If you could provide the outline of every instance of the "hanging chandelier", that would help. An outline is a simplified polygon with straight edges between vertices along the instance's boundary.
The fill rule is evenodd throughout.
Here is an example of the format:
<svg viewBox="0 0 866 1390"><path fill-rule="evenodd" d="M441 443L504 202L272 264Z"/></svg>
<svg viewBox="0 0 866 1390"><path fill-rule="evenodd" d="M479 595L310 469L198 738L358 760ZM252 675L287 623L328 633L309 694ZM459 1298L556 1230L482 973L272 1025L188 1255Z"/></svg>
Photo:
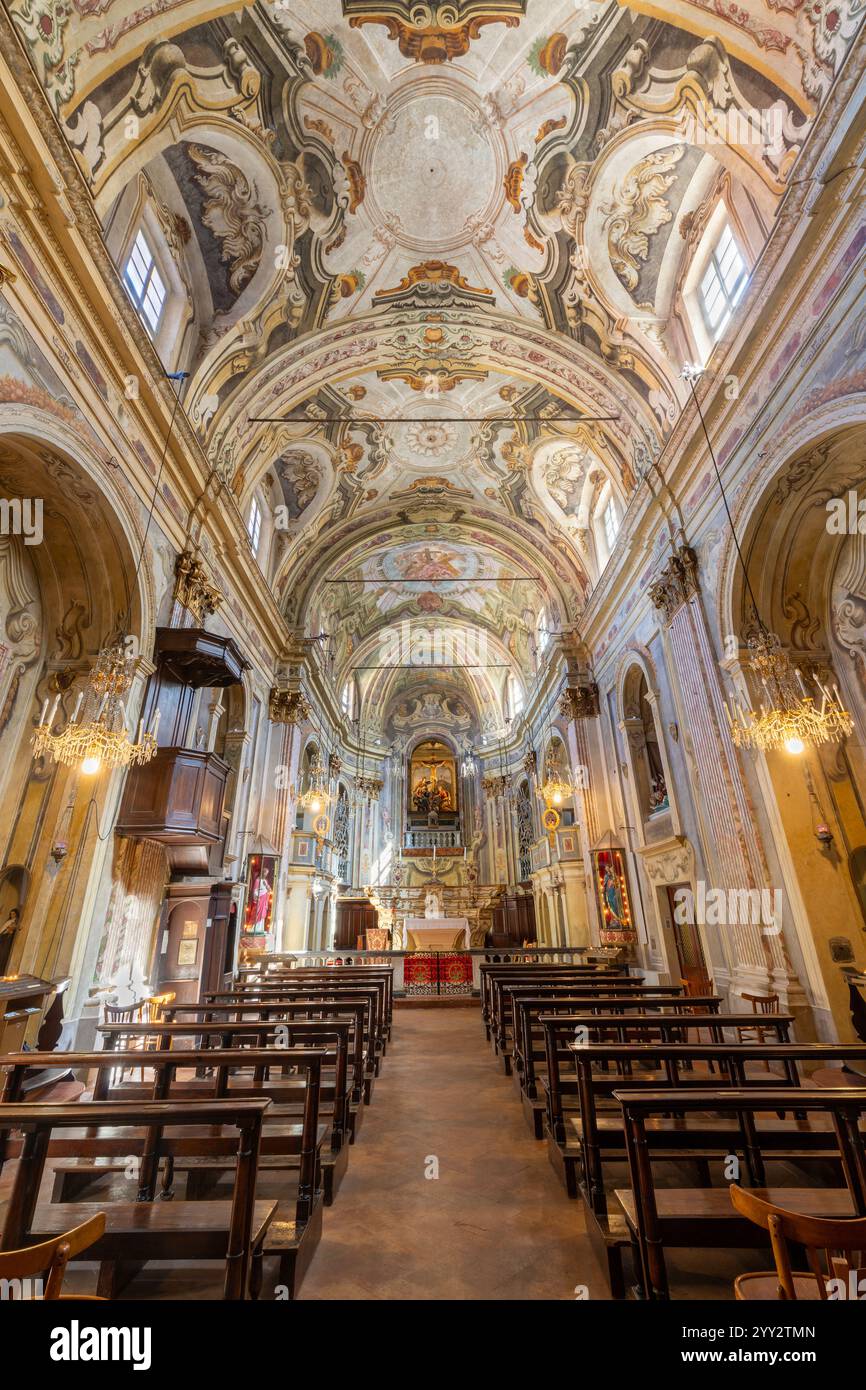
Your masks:
<svg viewBox="0 0 866 1390"><path fill-rule="evenodd" d="M841 741L852 731L853 723L850 713L843 706L837 685L831 690L815 676L815 685L820 695L820 706L810 694L799 669L794 668L777 635L762 626L749 640L750 657L749 664L759 679L766 696L757 709L745 708L735 696L732 706L726 706L732 739L736 746L765 750L783 748L794 756L802 753L808 743L815 745Z"/></svg>
<svg viewBox="0 0 866 1390"><path fill-rule="evenodd" d="M302 793L298 800L301 806L315 816L321 815L326 811L331 799L320 754L317 749L315 759L310 768L310 784L306 791Z"/></svg>
<svg viewBox="0 0 866 1390"><path fill-rule="evenodd" d="M842 741L853 729L853 718L845 708L836 685L828 687L813 675L816 693L811 695L800 670L793 666L778 634L769 630L762 620L733 522L721 477L695 386L704 369L694 364L684 364L681 375L690 387L716 475L732 536L758 627L748 640L749 664L760 682L765 696L756 709L742 703L737 694L726 708L732 740L735 746L765 751L783 749L794 755L802 754L808 744L814 746Z"/></svg>
<svg viewBox="0 0 866 1390"><path fill-rule="evenodd" d="M136 739L132 740L124 698L133 680L135 660L127 651L121 641L100 651L90 675L87 690L79 693L72 717L60 732L54 734L53 727L60 698L59 692L49 713L46 699L34 738L34 751L37 756L49 754L55 763L70 767L78 765L85 775L95 775L104 766L111 769L145 764L156 754L156 738L160 715L157 709L149 732L145 732L140 720Z"/></svg>

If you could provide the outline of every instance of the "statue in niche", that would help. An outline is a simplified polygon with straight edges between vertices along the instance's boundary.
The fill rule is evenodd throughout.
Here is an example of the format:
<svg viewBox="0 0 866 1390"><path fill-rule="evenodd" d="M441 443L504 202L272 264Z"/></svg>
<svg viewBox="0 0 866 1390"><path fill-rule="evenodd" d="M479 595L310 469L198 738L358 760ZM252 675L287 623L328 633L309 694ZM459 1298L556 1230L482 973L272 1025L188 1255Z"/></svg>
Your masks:
<svg viewBox="0 0 866 1390"><path fill-rule="evenodd" d="M425 896L424 912L424 916L426 920L442 918L440 899L438 893L432 889L428 889Z"/></svg>
<svg viewBox="0 0 866 1390"><path fill-rule="evenodd" d="M660 770L653 773L650 780L649 809L650 815L667 810L670 806L664 777Z"/></svg>

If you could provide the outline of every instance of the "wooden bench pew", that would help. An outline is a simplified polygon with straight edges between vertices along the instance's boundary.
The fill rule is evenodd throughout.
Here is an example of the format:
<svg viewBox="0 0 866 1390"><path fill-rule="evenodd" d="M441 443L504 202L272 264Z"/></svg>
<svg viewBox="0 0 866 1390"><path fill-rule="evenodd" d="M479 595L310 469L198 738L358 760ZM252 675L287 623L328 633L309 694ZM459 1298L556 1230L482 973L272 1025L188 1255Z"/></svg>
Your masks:
<svg viewBox="0 0 866 1390"><path fill-rule="evenodd" d="M754 1015L709 1013L703 1015L670 1013L598 1015L582 1010L568 1014L540 1013L539 1018L545 1040L546 1074L537 1080L545 1102L544 1135L551 1164L561 1177L570 1197L577 1197L583 1159L579 1131L568 1122L581 1115L573 1047L576 1028L586 1028L588 1043L629 1043L629 1058L611 1063L617 1070L607 1076L607 1084L611 1089L633 1070L631 1038L639 1046L647 1035L654 1034L664 1043L689 1042L687 1034L693 1034L699 1044L703 1034L710 1033L714 1042L724 1042L723 1031L747 1026ZM794 1015L772 1015L772 1025L765 1030L782 1042L787 1042ZM601 1075L598 1079L599 1091L605 1091ZM666 1073L658 1076L660 1082L666 1079Z"/></svg>
<svg viewBox="0 0 866 1390"><path fill-rule="evenodd" d="M487 1040L492 1042L492 1003L493 985L495 981L511 979L514 983L550 980L575 981L599 979L602 975L610 979L629 978L628 968L591 966L495 965L484 963L479 966L479 983L482 1020L485 1027Z"/></svg>
<svg viewBox="0 0 866 1390"><path fill-rule="evenodd" d="M824 1045L828 1050L816 1053L814 1044L759 1044L683 1042L672 1044L629 1044L589 1043L574 1049L580 1114L569 1121L572 1141L579 1153L579 1192L586 1206L588 1234L609 1268L612 1289L621 1290L621 1252L631 1239L617 1204L609 1200L616 1181L609 1168L627 1162L627 1144L621 1110L613 1098L618 1090L630 1085L652 1093L668 1086L669 1112L653 1120L648 1130L655 1162L694 1164L702 1184L710 1185L709 1160L739 1154L755 1184L764 1182L763 1158L832 1166L838 1152L826 1126L809 1124L803 1116L790 1121L777 1116L762 1117L757 1134L748 1114L722 1120L714 1115L682 1116L678 1098L714 1085L724 1087L767 1086L767 1071L749 1078L747 1064L763 1068L769 1057L784 1073L771 1079L774 1086L800 1090L799 1060L815 1063L849 1055L843 1046ZM628 1078L597 1069L630 1066ZM712 1063L718 1072L712 1076L698 1069ZM658 1066L665 1070L660 1080Z"/></svg>
<svg viewBox="0 0 866 1390"><path fill-rule="evenodd" d="M647 1000L655 998L671 999L680 997L680 987L648 986L624 980L606 982L603 986L598 983L589 983L563 985L543 982L539 985L509 982L495 986L492 1002L492 1026L494 1034L494 1053L501 1058L506 1076L513 1072L514 1033L514 999L531 997L555 999L561 997L578 998L582 996L588 1001L597 998L610 1000Z"/></svg>
<svg viewBox="0 0 866 1390"><path fill-rule="evenodd" d="M646 1014L675 1014L681 1017L686 1009L712 1015L720 1010L722 1000L717 996L691 997L687 1005L681 995L645 995L623 998L621 1004L616 996L605 996L587 1000L586 996L553 994L524 996L522 990L511 993L513 1049L512 1056L513 1075L530 1129L536 1138L542 1139L546 1102L544 1096L539 1097L539 1078L544 1075L547 1054L544 1030L540 1023L541 1014L571 1014L583 1008L584 1012L614 1016L631 1011ZM606 1031L617 1037L616 1027L612 1025ZM673 1038L673 1027L663 1035ZM649 1026L646 1031L648 1037L655 1031ZM593 1029L594 1035L601 1037L599 1029Z"/></svg>
<svg viewBox="0 0 866 1390"><path fill-rule="evenodd" d="M110 1298L148 1260L224 1260L223 1298L239 1300L261 1288L260 1265L268 1232L278 1213L278 1202L256 1200L255 1191L263 1120L270 1102L264 1099L228 1100L115 1102L57 1105L34 1102L0 1107L0 1134L22 1130L24 1138L11 1144L19 1160L3 1223L2 1249L15 1249L48 1240L105 1210L105 1233L80 1256L100 1263L98 1294ZM198 1141L205 1152L235 1153L233 1194L230 1201L176 1202L39 1203L39 1193L54 1131L81 1130L84 1112L94 1141L107 1126L109 1144L116 1127L140 1129L143 1137L157 1132L165 1149L171 1145L165 1131L215 1128L216 1133L202 1135ZM237 1139L224 1133L236 1129Z"/></svg>
<svg viewBox="0 0 866 1390"><path fill-rule="evenodd" d="M322 1028L327 1034L329 1021L301 1019L295 1022L251 1021L206 1024L197 1022L172 1023L160 1021L156 1034L152 1034L153 1025L104 1024L99 1027L105 1052L115 1052L124 1038L131 1037L135 1041L140 1030L156 1040L157 1048L165 1051L177 1049L182 1058L187 1058L191 1049L202 1055L195 1064L198 1077L205 1077L207 1068L217 1063L205 1061L205 1055L234 1048L267 1048L271 1069L282 1065L282 1053L292 1035L295 1040L293 1046L298 1047L304 1042L323 1054L318 1099L320 1117L330 1126L322 1166L341 1170L328 1176L328 1185L340 1178L347 1159L342 1153L347 1134L351 1143L357 1128L358 1107L352 1108L353 1080L347 1064L348 1034L346 1028L336 1026L341 1020L333 1020L332 1039L321 1041ZM302 1115L306 1101L306 1087L301 1080L285 1081L285 1093L276 1112L281 1119Z"/></svg>
<svg viewBox="0 0 866 1390"><path fill-rule="evenodd" d="M375 995L375 1005L371 1010L371 1032L376 1044L371 1049L378 1073L379 1058L383 1057L390 1029L387 1013L392 984L390 974L387 978L364 972L348 976L331 969L318 972L295 970L280 976L278 984L265 984L233 991L243 994L251 999L278 997L287 997L292 994L309 995L332 993L336 996L346 993L361 995L372 991ZM214 1002L225 1002L222 993L214 997ZM213 997L209 993L205 998L205 1003Z"/></svg>
<svg viewBox="0 0 866 1390"><path fill-rule="evenodd" d="M359 986L350 992L346 989L333 990L314 982L304 991L290 989L269 991L265 996L221 992L208 995L200 1007L224 1008L233 1005L264 1009L284 1005L306 1006L308 1015L312 1017L318 1003L322 1006L364 1002L366 1009L362 1037L364 1082L363 1089L366 1102L371 1104L374 1078L378 1075L382 1053L377 1044L381 1003L381 998L377 991L367 986ZM172 1006L177 1010L184 1006Z"/></svg>
<svg viewBox="0 0 866 1390"><path fill-rule="evenodd" d="M507 991L519 989L540 993L555 991L592 994L597 992L610 993L615 990L625 993L631 992L640 982L623 975L617 976L607 975L604 981L589 976L558 978L535 978L522 976L491 979L488 984L488 1016L486 1022L495 1055L499 1055L508 1044L508 1004L504 1002Z"/></svg>
<svg viewBox="0 0 866 1390"><path fill-rule="evenodd" d="M571 978L576 982L601 978L614 979L637 978L638 983L642 977L630 977L627 968L603 966L555 966L493 965L483 962L479 968L481 1013L488 1041L492 1041L492 992L494 981L510 979L515 983L547 980L564 982Z"/></svg>
<svg viewBox="0 0 866 1390"><path fill-rule="evenodd" d="M390 1037L393 1021L393 966L379 966L358 965L354 966L335 966L325 967L297 966L290 970L276 971L254 979L236 980L236 987L241 989L270 988L272 984L278 986L287 976L291 981L298 978L316 981L347 980L364 985L365 981L381 982L384 990L384 1004L383 1013L386 1036Z"/></svg>
<svg viewBox="0 0 866 1390"><path fill-rule="evenodd" d="M339 1175L347 1160L348 1145L335 1154L324 1149L330 1126L319 1123L319 1098L324 1052L313 1050L308 1041L305 1046L233 1050L67 1053L73 1066L93 1072L94 1100L80 1102L79 1117L85 1133L50 1142L49 1155L54 1161L54 1201L71 1202L92 1187L126 1174L130 1157L139 1159L137 1200L153 1201L162 1164L161 1198L173 1197L174 1178L184 1175L188 1202L209 1196L232 1169L231 1150L218 1140L208 1144L215 1131L186 1129L167 1139L155 1130L142 1137L127 1125L94 1137L89 1124L93 1106L109 1102L134 1103L152 1099L179 1101L264 1099L269 1103L261 1139L258 1172L261 1185L275 1185L279 1205L265 1244L265 1253L280 1258L280 1278L293 1298L318 1245L322 1229L322 1177L327 1185L330 1163ZM10 1065L4 1090L4 1105L17 1098L35 1054L25 1053L1 1059ZM152 1079L113 1086L112 1076L119 1062L152 1072ZM207 1067L211 1075L176 1075ZM271 1080L276 1056L280 1079ZM290 1079L282 1075L290 1066L298 1073ZM12 1157L16 1152L14 1141L6 1140ZM0 1104L0 1121L6 1112Z"/></svg>
<svg viewBox="0 0 866 1390"><path fill-rule="evenodd" d="M366 1021L369 1015L367 1001L347 997L338 1001L297 999L293 997L287 1001L212 1003L174 1006L166 1012L165 1023L191 1023L199 1021L203 1024L252 1023L268 1024L275 1033L278 1029L284 1044L291 1024L300 1042L306 1039L312 1046L317 1027L320 1031L334 1024L349 1024L347 1041L348 1067L348 1089L343 1104L339 1127L340 1136L347 1132L350 1141L354 1141L357 1111L365 1098ZM336 1030L335 1036L347 1032L344 1027Z"/></svg>
<svg viewBox="0 0 866 1390"><path fill-rule="evenodd" d="M379 1066L375 1050L375 1032L374 1025L375 1003L370 990L344 991L329 991L323 988L316 992L275 992L266 999L251 999L246 996L234 997L228 993L207 997L211 1001L198 1007L204 1009L249 1008L254 1015L257 1010L265 1017L286 1019L291 1012L295 1017L322 1018L354 1015L360 1005L363 1010L356 1040L360 1053L360 1081L354 1081L353 1104L372 1103L374 1080ZM361 1116L356 1115L355 1128L360 1124Z"/></svg>
<svg viewBox="0 0 866 1390"><path fill-rule="evenodd" d="M601 979L542 980L522 979L492 980L490 986L490 1026L494 1055L508 1055L509 1064L506 1070L510 1075L510 1058L512 1041L512 1011L511 1000L516 992L526 995L565 994L640 996L649 992L671 994L679 992L679 987L646 986L637 980L625 976Z"/></svg>
<svg viewBox="0 0 866 1390"><path fill-rule="evenodd" d="M669 1089L640 1092L624 1087L613 1094L622 1108L631 1186L615 1190L614 1197L622 1211L633 1242L642 1296L652 1300L670 1298L664 1248L762 1248L768 1243L766 1232L746 1219L732 1205L728 1188L656 1188L653 1175L651 1127L653 1120L667 1113L673 1101ZM830 1119L846 1186L754 1187L761 1199L794 1211L833 1220L866 1215L866 1153L863 1130L866 1113L866 1088L824 1089L766 1086L760 1087L676 1091L676 1107L690 1117L705 1112L739 1121L746 1115L763 1145L759 1124L761 1115L795 1111Z"/></svg>
<svg viewBox="0 0 866 1390"><path fill-rule="evenodd" d="M363 984L366 980L381 981L384 987L383 1021L386 1041L390 1038L393 1025L393 1003L394 995L393 986L394 966L348 965L334 967L297 966L291 974L312 980L333 980L335 970L339 972L337 978L341 981L346 976L352 983Z"/></svg>

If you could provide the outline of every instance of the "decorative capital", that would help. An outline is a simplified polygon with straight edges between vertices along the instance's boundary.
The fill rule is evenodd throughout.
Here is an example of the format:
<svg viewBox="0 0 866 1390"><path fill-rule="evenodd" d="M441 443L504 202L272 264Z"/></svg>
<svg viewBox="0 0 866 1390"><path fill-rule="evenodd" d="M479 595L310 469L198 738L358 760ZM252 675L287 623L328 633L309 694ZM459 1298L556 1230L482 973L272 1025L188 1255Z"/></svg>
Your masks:
<svg viewBox="0 0 866 1390"><path fill-rule="evenodd" d="M525 753L522 762L524 771L528 777L532 776L536 773L537 767L537 755L534 749L530 747Z"/></svg>
<svg viewBox="0 0 866 1390"><path fill-rule="evenodd" d="M342 759L336 752L330 752L328 765L330 775L334 777L338 777L342 769Z"/></svg>
<svg viewBox="0 0 866 1390"><path fill-rule="evenodd" d="M360 776L355 779L356 791L359 796L371 801L378 801L379 797L384 785L382 780L376 777Z"/></svg>
<svg viewBox="0 0 866 1390"><path fill-rule="evenodd" d="M654 606L662 612L666 622L670 623L679 608L700 591L696 553L690 546L681 545L662 571L659 579L650 586L649 593Z"/></svg>
<svg viewBox="0 0 866 1390"><path fill-rule="evenodd" d="M272 687L269 698L269 719L274 723L282 723L296 725L311 717L311 707L307 699L301 692Z"/></svg>
<svg viewBox="0 0 866 1390"><path fill-rule="evenodd" d="M559 712L564 718L576 721L599 717L599 696L598 685L594 682L567 687L562 693L559 704Z"/></svg>
<svg viewBox="0 0 866 1390"><path fill-rule="evenodd" d="M491 800L504 797L507 787L507 779L503 776L490 776L482 779L482 789L487 799Z"/></svg>
<svg viewBox="0 0 866 1390"><path fill-rule="evenodd" d="M205 617L214 613L223 601L223 595L219 589L209 581L203 563L196 553L190 550L185 550L176 556L174 599L195 616L198 623L203 624Z"/></svg>

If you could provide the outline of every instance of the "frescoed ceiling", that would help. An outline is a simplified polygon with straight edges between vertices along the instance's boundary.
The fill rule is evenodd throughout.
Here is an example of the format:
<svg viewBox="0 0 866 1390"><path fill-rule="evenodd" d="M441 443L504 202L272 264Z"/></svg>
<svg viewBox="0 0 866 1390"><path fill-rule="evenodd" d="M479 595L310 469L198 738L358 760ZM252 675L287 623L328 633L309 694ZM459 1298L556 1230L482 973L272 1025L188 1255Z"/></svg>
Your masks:
<svg viewBox="0 0 866 1390"><path fill-rule="evenodd" d="M859 23L866 0L472 0L275 0L5 0L90 187L110 244L120 249L129 220L144 206L161 226L191 307L183 322L183 362L191 374L184 405L214 463L231 474L242 507L266 477L284 498L289 521L273 583L290 624L339 631L344 667L354 646L396 615L441 616L496 632L525 661L531 612L547 606L561 626L574 623L598 570L587 542L587 506L608 485L621 511L677 419L683 402L680 267L722 186L739 196L755 245L766 235L804 139Z"/></svg>

